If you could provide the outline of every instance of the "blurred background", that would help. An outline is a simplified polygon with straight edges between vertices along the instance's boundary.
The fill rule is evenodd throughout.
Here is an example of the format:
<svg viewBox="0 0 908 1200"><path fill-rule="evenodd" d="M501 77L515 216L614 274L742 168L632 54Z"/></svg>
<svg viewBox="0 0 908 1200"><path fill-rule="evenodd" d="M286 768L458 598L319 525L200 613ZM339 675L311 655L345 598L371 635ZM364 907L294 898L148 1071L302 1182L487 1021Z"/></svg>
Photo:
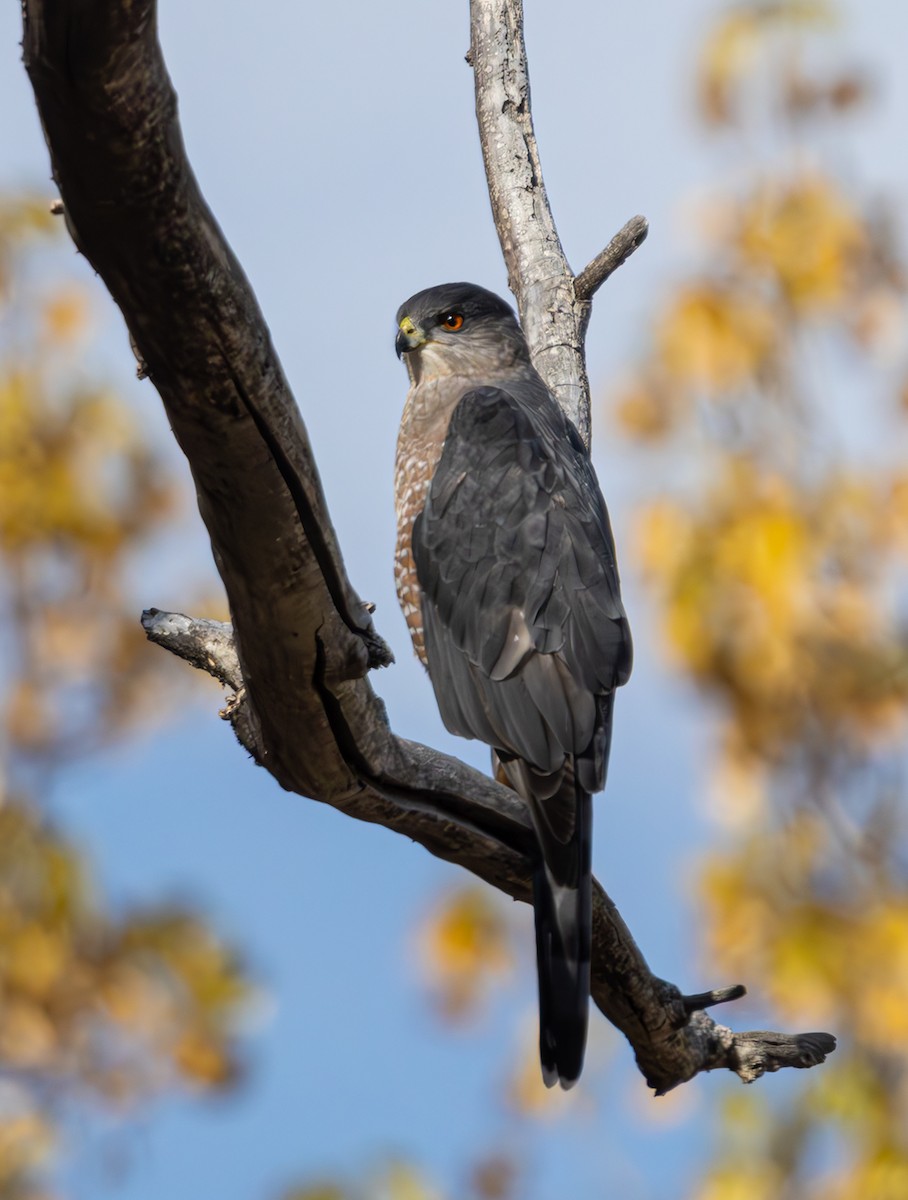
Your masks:
<svg viewBox="0 0 908 1200"><path fill-rule="evenodd" d="M840 1048L822 1068L767 1077L746 1090L734 1077L702 1076L663 1099L652 1098L622 1037L594 1015L585 1077L570 1095L546 1093L538 1079L531 914L400 838L283 791L247 759L217 715L224 699L215 685L142 640L142 607L226 616L183 463L150 384L138 382L121 317L54 217L47 156L20 57L16 5L1 12L0 248L0 1200L252 1200L903 1200L908 1194L908 872L905 777L908 511L905 227L908 7L891 0L638 1L632 9L596 0L526 5L535 120L550 198L571 265L579 271L634 212L650 218L650 240L598 295L588 343L597 467L612 513L638 664L619 700L608 794L597 803L594 867L657 972L690 992L743 981L749 996L717 1015L737 1028L834 1031ZM374 679L397 731L486 766L485 749L446 736L392 594L392 453L407 380L393 353L394 309L417 288L463 278L506 292L473 123L467 4L324 5L218 6L210 0L161 0L161 37L180 100L187 149L208 199L255 287L311 435L350 575L400 660Z"/></svg>

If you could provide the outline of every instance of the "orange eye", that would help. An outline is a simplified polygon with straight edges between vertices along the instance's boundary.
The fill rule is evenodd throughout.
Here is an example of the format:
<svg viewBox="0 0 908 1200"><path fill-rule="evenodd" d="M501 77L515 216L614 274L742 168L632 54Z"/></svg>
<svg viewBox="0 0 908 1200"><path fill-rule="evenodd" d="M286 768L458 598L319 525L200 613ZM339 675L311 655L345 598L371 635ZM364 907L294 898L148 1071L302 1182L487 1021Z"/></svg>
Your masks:
<svg viewBox="0 0 908 1200"><path fill-rule="evenodd" d="M455 312L448 312L440 315L439 322L442 327L450 331L459 331L463 325L464 321L462 314Z"/></svg>

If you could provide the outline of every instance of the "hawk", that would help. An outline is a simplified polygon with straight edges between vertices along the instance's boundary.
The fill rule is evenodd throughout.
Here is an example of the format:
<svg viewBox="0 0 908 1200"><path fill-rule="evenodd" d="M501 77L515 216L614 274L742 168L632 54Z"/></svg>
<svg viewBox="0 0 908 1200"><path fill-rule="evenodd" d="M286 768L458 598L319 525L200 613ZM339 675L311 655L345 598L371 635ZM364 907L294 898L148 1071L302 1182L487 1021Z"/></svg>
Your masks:
<svg viewBox="0 0 908 1200"><path fill-rule="evenodd" d="M528 804L539 847L533 889L536 935L542 1074L547 1085L573 1086L582 1068L589 1008L591 920L591 795L604 787L611 735L614 690L630 676L632 653L607 510L583 441L531 363L527 342L511 307L496 295L474 284L450 283L418 292L399 309L396 351L406 362L410 382L397 443L395 490L397 517L396 586L416 653L427 668L443 721L451 732L489 744L495 765Z"/></svg>

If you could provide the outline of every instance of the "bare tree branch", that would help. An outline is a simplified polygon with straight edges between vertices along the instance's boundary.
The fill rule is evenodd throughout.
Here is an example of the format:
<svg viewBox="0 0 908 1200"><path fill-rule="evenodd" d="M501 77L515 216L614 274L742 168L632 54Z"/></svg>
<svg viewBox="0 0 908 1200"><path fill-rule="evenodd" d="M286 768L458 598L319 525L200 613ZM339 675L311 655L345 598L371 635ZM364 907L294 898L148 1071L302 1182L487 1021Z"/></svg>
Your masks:
<svg viewBox="0 0 908 1200"><path fill-rule="evenodd" d="M575 281L559 238L544 185L532 119L529 77L524 39L522 0L471 0L471 48L468 60L474 71L477 119L492 211L509 277L534 363L589 447L590 441L590 396L584 349L592 295L605 279L644 241L649 226L643 217L633 217Z"/></svg>
<svg viewBox="0 0 908 1200"><path fill-rule="evenodd" d="M733 985L729 987L686 996L683 998L685 1009L689 1012L694 1012L742 998L746 993L746 988L742 985Z"/></svg>
<svg viewBox="0 0 908 1200"><path fill-rule="evenodd" d="M575 295L579 301L589 301L598 289L618 267L622 266L647 237L648 231L648 223L644 217L638 215L630 219L611 240L602 252L575 278Z"/></svg>
<svg viewBox="0 0 908 1200"><path fill-rule="evenodd" d="M783 1066L813 1066L835 1048L835 1040L826 1033L788 1035L764 1031L737 1033L715 1023L700 1010L743 997L747 989L740 985L684 996L676 986L653 975L612 901L595 880L593 891L593 1000L610 1021L625 1033L636 1052L637 1061L650 1086L660 1095L702 1071L723 1067L736 1072L746 1083ZM231 644L231 626L210 620L198 620L153 609L142 615L147 637L232 687L242 686ZM504 885L500 877L487 880L518 899L529 900L529 860L523 866L519 890ZM247 747L255 758L258 754L254 745ZM234 720L230 705L224 715Z"/></svg>
<svg viewBox="0 0 908 1200"><path fill-rule="evenodd" d="M523 32L523 16L521 0L471 0L471 47L469 59L474 72L477 119L492 211L509 277L534 363L589 446L589 387L582 345L590 307L575 300L573 279L547 199L532 121L529 78Z"/></svg>
<svg viewBox="0 0 908 1200"><path fill-rule="evenodd" d="M533 839L525 808L517 796L459 761L393 735L366 673L391 657L345 573L304 427L249 284L199 192L184 152L173 90L158 46L154 0L23 0L25 62L36 96L68 228L122 310L137 356L160 394L195 481L199 507L229 599L234 628L151 611L144 617L148 635L238 691L226 713L247 750L283 787L333 805L356 818L386 825L521 900L529 899ZM654 977L611 901L597 884L594 899L593 996L599 1008L628 1037L648 1083L663 1092L703 1070L725 1067L748 1079L779 1065L805 1065L833 1049L828 1035L732 1034L700 1011L691 1012L678 988Z"/></svg>

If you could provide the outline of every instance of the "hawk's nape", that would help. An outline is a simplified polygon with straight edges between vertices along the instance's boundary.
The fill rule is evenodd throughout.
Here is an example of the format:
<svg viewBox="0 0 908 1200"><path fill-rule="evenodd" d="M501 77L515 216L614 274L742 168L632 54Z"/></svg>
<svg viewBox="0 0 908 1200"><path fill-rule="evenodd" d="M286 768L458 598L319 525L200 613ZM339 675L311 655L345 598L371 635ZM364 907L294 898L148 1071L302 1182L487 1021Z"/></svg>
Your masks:
<svg viewBox="0 0 908 1200"><path fill-rule="evenodd" d="M610 742L613 692L631 672L631 642L620 596L613 541L604 502L584 445L531 364L526 343L510 308L496 296L472 285L457 283L418 293L399 311L398 349L406 353L411 382L398 443L396 490L398 509L397 587L417 651L428 668L444 723L452 732L489 743L506 778L528 803L540 849L534 884L542 1066L545 1083L572 1086L581 1072L586 1036L589 993L591 898L591 794L604 787Z"/></svg>

